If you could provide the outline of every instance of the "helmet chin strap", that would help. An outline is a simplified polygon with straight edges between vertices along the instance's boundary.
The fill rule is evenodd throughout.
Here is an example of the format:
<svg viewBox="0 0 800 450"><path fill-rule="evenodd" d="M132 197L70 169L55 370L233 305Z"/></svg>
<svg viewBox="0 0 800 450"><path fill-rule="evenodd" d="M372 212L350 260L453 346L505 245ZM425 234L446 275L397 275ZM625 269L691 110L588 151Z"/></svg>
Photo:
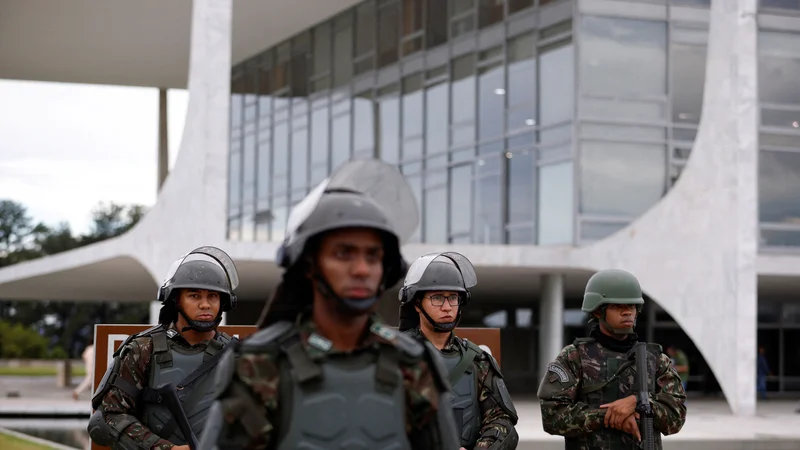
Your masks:
<svg viewBox="0 0 800 450"><path fill-rule="evenodd" d="M422 306L418 303L417 305L424 316L432 327L433 331L439 333L449 333L453 331L456 327L460 320L462 310L460 308L455 318L452 322L444 323L438 323L433 320L428 314Z"/></svg>
<svg viewBox="0 0 800 450"><path fill-rule="evenodd" d="M338 296L332 289L327 281L315 271L311 276L314 283L318 291L326 298L334 302L346 314L360 314L369 310L378 300L383 291L383 287L381 286L375 296L363 299L346 298Z"/></svg>
<svg viewBox="0 0 800 450"><path fill-rule="evenodd" d="M184 312L181 307L177 307L179 314L185 319L189 326L183 328L179 331L184 332L191 330L199 332L207 332L215 330L220 323L222 319L222 311L221 308L216 318L212 321L199 321L190 319Z"/></svg>

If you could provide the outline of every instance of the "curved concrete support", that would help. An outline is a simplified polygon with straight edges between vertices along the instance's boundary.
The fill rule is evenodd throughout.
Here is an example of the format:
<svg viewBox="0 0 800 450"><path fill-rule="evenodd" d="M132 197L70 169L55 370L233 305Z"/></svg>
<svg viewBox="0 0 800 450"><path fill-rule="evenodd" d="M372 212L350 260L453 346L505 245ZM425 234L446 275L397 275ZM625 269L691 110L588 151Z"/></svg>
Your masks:
<svg viewBox="0 0 800 450"><path fill-rule="evenodd" d="M756 264L758 236L757 207L757 125L758 121L756 0L713 0L712 5L704 102L700 129L689 161L678 182L660 203L626 228L605 240L582 250L588 263L597 268L615 267L629 270L639 278L644 289L663 306L691 337L715 374L734 413L738 415L755 415L756 305Z"/></svg>

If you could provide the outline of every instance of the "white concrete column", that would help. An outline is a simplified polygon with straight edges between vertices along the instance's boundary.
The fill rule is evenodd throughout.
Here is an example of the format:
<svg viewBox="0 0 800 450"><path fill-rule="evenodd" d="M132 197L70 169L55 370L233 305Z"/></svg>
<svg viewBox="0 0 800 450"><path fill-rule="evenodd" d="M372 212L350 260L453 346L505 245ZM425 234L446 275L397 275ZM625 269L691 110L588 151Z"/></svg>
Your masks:
<svg viewBox="0 0 800 450"><path fill-rule="evenodd" d="M162 305L159 301L150 301L150 317L149 324L154 325L158 323L158 319L160 310Z"/></svg>
<svg viewBox="0 0 800 450"><path fill-rule="evenodd" d="M539 359L538 372L540 377L544 375L547 366L559 353L564 346L564 318L564 276L560 274L549 274L541 277L541 292L539 310Z"/></svg>
<svg viewBox="0 0 800 450"><path fill-rule="evenodd" d="M222 317L222 319L220 323L221 326L227 325L227 312L223 312Z"/></svg>
<svg viewBox="0 0 800 450"><path fill-rule="evenodd" d="M160 192L162 186L169 172L169 156L168 133L168 117L167 88L159 88L159 113L158 142L158 159L157 168L158 172L157 185L157 192Z"/></svg>

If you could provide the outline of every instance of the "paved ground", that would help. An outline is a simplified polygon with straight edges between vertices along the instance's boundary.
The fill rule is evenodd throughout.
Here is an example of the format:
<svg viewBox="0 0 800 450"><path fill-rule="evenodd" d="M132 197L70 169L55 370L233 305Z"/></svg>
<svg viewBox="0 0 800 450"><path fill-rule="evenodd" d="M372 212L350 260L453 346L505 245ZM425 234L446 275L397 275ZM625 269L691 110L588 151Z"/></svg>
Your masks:
<svg viewBox="0 0 800 450"><path fill-rule="evenodd" d="M799 403L795 400L770 400L759 402L757 416L752 418L742 418L734 417L723 399L690 399L687 404L689 413L683 430L676 435L664 437L665 449L705 450L728 449L735 450L800 449L800 415L794 412ZM48 413L54 415L84 415L87 419L90 411L89 394L85 391L78 402L71 399L71 388L61 389L56 387L54 377L0 377L0 414L7 418L0 420L0 426L17 429L30 422L29 428L64 428L54 423L73 424L65 428L84 427L85 419L71 420L61 419L53 420L9 419L8 413ZM563 438L546 434L542 427L538 401L534 398L515 398L520 420L517 428L521 439L519 450L531 449L546 450L563 448ZM18 398L7 398L9 392L18 392ZM80 381L80 377L74 377L75 384Z"/></svg>

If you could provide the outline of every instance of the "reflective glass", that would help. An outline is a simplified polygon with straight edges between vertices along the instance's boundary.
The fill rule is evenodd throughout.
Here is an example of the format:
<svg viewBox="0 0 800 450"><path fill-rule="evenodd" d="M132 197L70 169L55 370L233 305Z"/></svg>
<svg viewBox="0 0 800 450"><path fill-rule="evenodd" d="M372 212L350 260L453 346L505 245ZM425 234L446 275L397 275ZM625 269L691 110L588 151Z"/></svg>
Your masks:
<svg viewBox="0 0 800 450"><path fill-rule="evenodd" d="M685 6L692 6L705 7L709 7L711 0L669 0L670 5Z"/></svg>
<svg viewBox="0 0 800 450"><path fill-rule="evenodd" d="M481 72L478 83L479 87L478 100L478 105L479 125L478 129L479 135L479 140L483 140L501 135L504 133L504 116L506 92L504 77L505 77L505 72L502 66L498 66Z"/></svg>
<svg viewBox="0 0 800 450"><path fill-rule="evenodd" d="M479 25L481 28L490 26L503 20L504 10L504 1L490 0L478 0L479 16Z"/></svg>
<svg viewBox="0 0 800 450"><path fill-rule="evenodd" d="M800 153L794 152L777 152L761 150L759 154L759 213L760 221L764 222L800 224Z"/></svg>
<svg viewBox="0 0 800 450"><path fill-rule="evenodd" d="M414 75L405 78L403 81L403 100L402 104L403 112L403 137L419 136L422 135L423 121L424 114L423 107L423 92L421 89L422 79L421 75Z"/></svg>
<svg viewBox="0 0 800 450"><path fill-rule="evenodd" d="M508 0L508 4L509 14L511 14L533 6L535 0Z"/></svg>
<svg viewBox="0 0 800 450"><path fill-rule="evenodd" d="M270 193L271 167L271 143L268 139L267 141L260 141L258 147L258 157L256 181L257 185L257 199L261 200L268 198ZM259 135L259 139L261 139L261 135Z"/></svg>
<svg viewBox="0 0 800 450"><path fill-rule="evenodd" d="M699 124L702 109L705 75L707 47L702 46L672 43L672 50L671 73L673 86L672 101L672 108L673 122L678 122Z"/></svg>
<svg viewBox="0 0 800 450"><path fill-rule="evenodd" d="M574 217L573 204L573 165L572 161L539 167L538 212L537 245L569 244L573 242Z"/></svg>
<svg viewBox="0 0 800 450"><path fill-rule="evenodd" d="M331 47L330 43L331 37L331 22L324 22L313 30L313 74L321 74L330 70L331 60Z"/></svg>
<svg viewBox="0 0 800 450"><path fill-rule="evenodd" d="M272 241L283 241L285 236L286 224L287 223L289 210L286 206L273 206L273 214L271 226L272 232ZM285 202L284 197L279 201Z"/></svg>
<svg viewBox="0 0 800 450"><path fill-rule="evenodd" d="M591 222L582 222L580 229L580 237L581 241L594 241L603 239L615 233L625 227L628 223L613 223Z"/></svg>
<svg viewBox="0 0 800 450"><path fill-rule="evenodd" d="M290 163L291 165L291 189L305 188L308 184L308 128L301 128L293 131L292 138L292 147Z"/></svg>
<svg viewBox="0 0 800 450"><path fill-rule="evenodd" d="M450 196L450 235L454 234L469 233L471 229L472 209L472 164L451 167L450 172L449 182Z"/></svg>
<svg viewBox="0 0 800 450"><path fill-rule="evenodd" d="M503 240L502 195L502 187L501 164L505 159L502 154L497 153L479 158L475 164L474 181L474 198L473 205L474 221L473 238L475 243L482 244L501 244Z"/></svg>
<svg viewBox="0 0 800 450"><path fill-rule="evenodd" d="M241 218L233 218L228 221L228 236L229 240L236 241L241 240Z"/></svg>
<svg viewBox="0 0 800 450"><path fill-rule="evenodd" d="M535 244L535 240L534 229L533 225L528 225L526 226L517 226L507 231L508 241L507 243L510 245L526 245Z"/></svg>
<svg viewBox="0 0 800 450"><path fill-rule="evenodd" d="M535 157L532 151L527 150L510 151L505 154L508 161L508 219L509 223L530 222L534 220L535 183L534 178L535 164L534 166Z"/></svg>
<svg viewBox="0 0 800 450"><path fill-rule="evenodd" d="M447 42L448 36L448 20L447 13L448 5L446 1L431 1L426 1L427 6L426 27L426 48L432 48Z"/></svg>
<svg viewBox="0 0 800 450"><path fill-rule="evenodd" d="M334 39L334 54L333 58L334 64L334 87L343 85L351 80L353 73L353 36L352 19L349 14L338 19L335 26Z"/></svg>
<svg viewBox="0 0 800 450"><path fill-rule="evenodd" d="M641 140L662 141L666 139L666 129L663 127L658 127L639 125L632 126L622 125L615 125L604 123L584 123L580 125L582 137L587 137L607 139L634 139Z"/></svg>
<svg viewBox="0 0 800 450"><path fill-rule="evenodd" d="M583 92L609 95L626 94L666 95L667 57L666 47L667 31L666 22L603 17L586 16L582 18L581 80Z"/></svg>
<svg viewBox="0 0 800 450"><path fill-rule="evenodd" d="M448 147L448 93L449 87L447 83L443 83L427 89L426 102L426 155L432 155L446 152Z"/></svg>
<svg viewBox="0 0 800 450"><path fill-rule="evenodd" d="M384 98L379 101L380 129L380 156L384 161L395 164L399 162L400 102L399 98L395 97Z"/></svg>
<svg viewBox="0 0 800 450"><path fill-rule="evenodd" d="M581 146L581 199L580 212L585 213L638 217L658 201L665 192L666 174L666 161L665 146L652 144L620 143L612 143L584 141Z"/></svg>
<svg viewBox="0 0 800 450"><path fill-rule="evenodd" d="M789 104L800 104L800 91L797 87L800 79L800 34L762 31L758 35L759 61L759 93L760 101L766 103Z"/></svg>
<svg viewBox="0 0 800 450"><path fill-rule="evenodd" d="M353 107L355 118L354 117L353 144L355 152L361 152L365 150L372 150L375 146L375 104L371 97L366 95L354 97Z"/></svg>
<svg viewBox="0 0 800 450"><path fill-rule="evenodd" d="M347 114L337 116L333 119L331 168L334 170L342 164L350 159L351 153L351 116Z"/></svg>
<svg viewBox="0 0 800 450"><path fill-rule="evenodd" d="M229 210L233 211L237 211L242 202L242 155L240 152L230 153L229 170Z"/></svg>
<svg viewBox="0 0 800 450"><path fill-rule="evenodd" d="M509 42L508 97L508 106L509 110L507 128L511 130L533 126L536 124L537 113L536 106L536 75L537 69L534 54L534 38L533 33L516 38Z"/></svg>
<svg viewBox="0 0 800 450"><path fill-rule="evenodd" d="M282 175L284 176L288 174L289 170L288 164L289 162L289 127L287 122L281 122L274 125L274 147L273 164L274 176ZM284 186L280 189L274 189L273 192L286 192L286 186Z"/></svg>
<svg viewBox="0 0 800 450"><path fill-rule="evenodd" d="M256 158L256 138L254 134L249 134L244 136L243 155L243 203L251 203L255 196Z"/></svg>
<svg viewBox="0 0 800 450"><path fill-rule="evenodd" d="M543 52L540 57L540 126L546 126L569 120L573 117L574 101L574 48L572 44Z"/></svg>
<svg viewBox="0 0 800 450"><path fill-rule="evenodd" d="M769 8L792 9L796 10L800 9L800 0L761 0L761 8ZM705 0L706 4L711 0ZM702 0L694 0L697 1L704 1ZM682 0L687 1L689 0Z"/></svg>
<svg viewBox="0 0 800 450"><path fill-rule="evenodd" d="M396 62L398 58L400 15L399 2L386 3L387 4L379 9L378 14L378 66L382 67Z"/></svg>
<svg viewBox="0 0 800 450"><path fill-rule="evenodd" d="M771 230L762 228L760 232L760 246L785 247L800 247L800 230Z"/></svg>
<svg viewBox="0 0 800 450"><path fill-rule="evenodd" d="M329 131L329 109L326 107L313 110L311 116L311 158L312 166L325 166L327 171L327 166L330 140ZM322 180L312 180L317 182Z"/></svg>
<svg viewBox="0 0 800 450"><path fill-rule="evenodd" d="M417 208L421 211L425 211L422 196L422 175L409 175L405 177L414 195L417 204ZM420 225L408 241L410 243L415 243L421 241L422 228L425 224L425 218L423 218Z"/></svg>
<svg viewBox="0 0 800 450"><path fill-rule="evenodd" d="M583 118L605 118L612 117L616 119L648 120L659 121L663 120L666 116L665 112L666 106L664 101L636 100L632 100L617 98L593 98L586 95L581 101L581 109L580 113Z"/></svg>
<svg viewBox="0 0 800 450"><path fill-rule="evenodd" d="M374 50L376 23L375 7L373 2L365 2L356 7L356 28L355 51L356 56L360 56L368 53Z"/></svg>
<svg viewBox="0 0 800 450"><path fill-rule="evenodd" d="M425 243L440 244L447 243L448 234L447 231L447 216L445 212L447 211L447 186L443 185L438 187L425 190L425 216L424 220L425 232Z"/></svg>

